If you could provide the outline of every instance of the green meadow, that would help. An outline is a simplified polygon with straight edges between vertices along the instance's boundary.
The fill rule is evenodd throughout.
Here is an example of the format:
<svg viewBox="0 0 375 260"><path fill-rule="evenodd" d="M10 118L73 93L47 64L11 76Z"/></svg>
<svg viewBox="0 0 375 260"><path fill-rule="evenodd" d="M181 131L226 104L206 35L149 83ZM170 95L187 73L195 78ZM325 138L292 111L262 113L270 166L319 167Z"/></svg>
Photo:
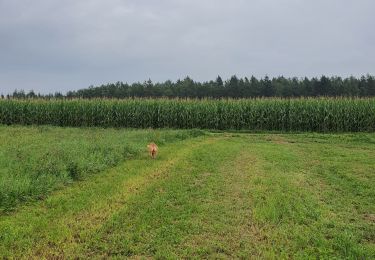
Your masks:
<svg viewBox="0 0 375 260"><path fill-rule="evenodd" d="M69 258L146 258L169 259L189 258L330 259L375 259L375 133L322 134L318 133L265 133L213 132L198 130L144 130L104 128L76 128L44 126L0 126L0 258ZM159 144L159 154L156 160L149 159L146 146L151 140Z"/></svg>

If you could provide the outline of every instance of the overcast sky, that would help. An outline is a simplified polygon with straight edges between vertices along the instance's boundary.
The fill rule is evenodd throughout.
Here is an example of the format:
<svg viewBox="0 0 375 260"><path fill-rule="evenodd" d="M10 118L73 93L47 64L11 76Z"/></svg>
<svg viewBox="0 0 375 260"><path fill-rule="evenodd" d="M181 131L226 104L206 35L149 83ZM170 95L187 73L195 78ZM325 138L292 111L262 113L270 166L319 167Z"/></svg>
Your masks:
<svg viewBox="0 0 375 260"><path fill-rule="evenodd" d="M58 91L62 92L110 82L122 81L130 83L150 79L154 81L176 80L188 75L197 81L214 80L218 74L225 78L235 74L240 77L253 75L258 77L283 75L287 77L318 76L322 75L355 76L375 73L375 0L153 0L63 0L0 0L0 94L11 92L15 89L33 90L37 92L46 93Z"/></svg>

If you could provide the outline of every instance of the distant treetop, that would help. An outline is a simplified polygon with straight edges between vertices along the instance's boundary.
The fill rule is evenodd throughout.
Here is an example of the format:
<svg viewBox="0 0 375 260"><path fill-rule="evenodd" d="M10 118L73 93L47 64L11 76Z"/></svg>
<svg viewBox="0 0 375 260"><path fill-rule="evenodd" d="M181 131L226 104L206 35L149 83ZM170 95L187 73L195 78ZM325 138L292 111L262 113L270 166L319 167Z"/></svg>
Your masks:
<svg viewBox="0 0 375 260"><path fill-rule="evenodd" d="M98 98L100 97L113 98L152 97L156 98L160 97L197 98L242 98L265 97L289 97L346 96L370 97L375 96L375 76L367 75L359 78L353 77L342 78L321 76L320 78L286 78L282 76L270 78L268 76L258 79L253 76L249 79L247 77L243 78L239 78L234 75L224 82L220 76L214 80L203 82L196 82L189 77L175 82L168 80L162 83L153 83L150 79L142 83L138 82L130 84L121 82L111 83L98 86L93 86L75 91L69 91L64 95L59 92L47 95L35 94L33 90L26 94L23 90L17 91L16 89L11 97L16 98Z"/></svg>

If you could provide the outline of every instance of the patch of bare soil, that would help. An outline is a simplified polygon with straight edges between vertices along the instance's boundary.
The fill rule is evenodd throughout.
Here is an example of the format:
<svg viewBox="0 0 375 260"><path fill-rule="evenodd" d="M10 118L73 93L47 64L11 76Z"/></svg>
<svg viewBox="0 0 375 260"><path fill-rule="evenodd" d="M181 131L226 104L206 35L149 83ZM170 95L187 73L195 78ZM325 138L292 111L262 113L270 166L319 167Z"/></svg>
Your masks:
<svg viewBox="0 0 375 260"><path fill-rule="evenodd" d="M369 214L364 214L364 218L367 222L368 221L372 223L375 223L375 214L373 214L367 213Z"/></svg>

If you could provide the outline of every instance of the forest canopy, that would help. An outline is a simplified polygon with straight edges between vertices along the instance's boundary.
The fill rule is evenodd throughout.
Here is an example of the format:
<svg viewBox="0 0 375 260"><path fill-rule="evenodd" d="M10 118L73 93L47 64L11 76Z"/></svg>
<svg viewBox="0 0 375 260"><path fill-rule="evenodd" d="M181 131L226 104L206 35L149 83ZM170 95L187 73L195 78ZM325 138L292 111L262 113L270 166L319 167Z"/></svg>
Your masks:
<svg viewBox="0 0 375 260"><path fill-rule="evenodd" d="M170 80L160 83L154 83L150 79L142 83L138 82L130 84L122 82L110 83L97 86L92 86L74 91L68 91L65 95L59 92L45 95L37 94L33 91L26 93L22 90L15 90L13 94L6 97L21 98L32 98L36 97L43 98L118 98L145 97L194 98L243 98L266 97L310 97L327 96L334 97L338 96L369 97L375 96L375 80L374 76L368 75L357 78L352 76L347 78L322 76L319 78L286 78L282 76L270 78L267 76L259 79L253 76L249 77L239 78L235 75L224 81L219 75L215 80L200 82L195 81L189 77L173 82Z"/></svg>

